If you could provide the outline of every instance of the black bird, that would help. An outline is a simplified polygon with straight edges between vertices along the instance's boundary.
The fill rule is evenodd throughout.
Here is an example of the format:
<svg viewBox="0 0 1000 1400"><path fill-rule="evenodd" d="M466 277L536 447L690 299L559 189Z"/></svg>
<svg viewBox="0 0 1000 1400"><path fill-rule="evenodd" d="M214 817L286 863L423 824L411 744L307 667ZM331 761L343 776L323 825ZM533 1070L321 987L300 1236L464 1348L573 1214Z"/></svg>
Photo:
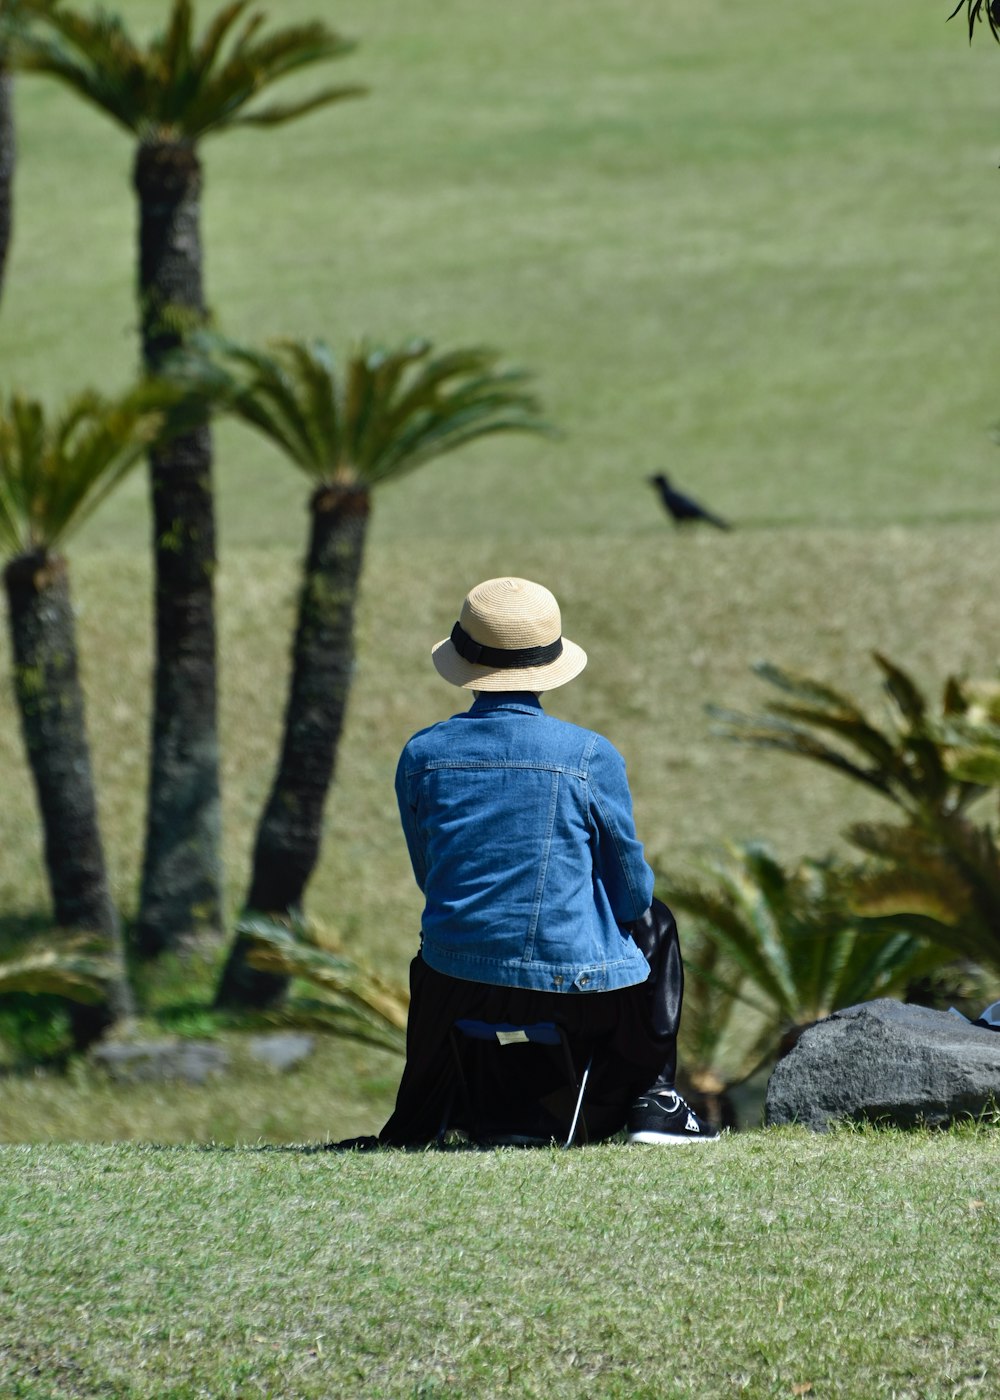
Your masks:
<svg viewBox="0 0 1000 1400"><path fill-rule="evenodd" d="M661 473L647 478L657 489L664 506L676 524L686 524L698 521L705 521L722 530L729 530L733 528L724 520L707 510L690 497L672 487L668 478Z"/></svg>

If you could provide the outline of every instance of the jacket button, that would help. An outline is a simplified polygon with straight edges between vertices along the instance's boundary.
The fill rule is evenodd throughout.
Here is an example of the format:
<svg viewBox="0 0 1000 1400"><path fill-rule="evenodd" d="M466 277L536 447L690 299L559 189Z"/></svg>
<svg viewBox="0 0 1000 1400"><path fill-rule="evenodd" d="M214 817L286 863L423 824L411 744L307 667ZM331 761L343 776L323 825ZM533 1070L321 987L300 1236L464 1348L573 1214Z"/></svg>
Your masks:
<svg viewBox="0 0 1000 1400"><path fill-rule="evenodd" d="M562 975L555 975L553 978L553 985L557 987L562 986L565 979Z"/></svg>
<svg viewBox="0 0 1000 1400"><path fill-rule="evenodd" d="M588 985L591 979L589 975L583 974L577 978L578 985L582 987Z"/></svg>

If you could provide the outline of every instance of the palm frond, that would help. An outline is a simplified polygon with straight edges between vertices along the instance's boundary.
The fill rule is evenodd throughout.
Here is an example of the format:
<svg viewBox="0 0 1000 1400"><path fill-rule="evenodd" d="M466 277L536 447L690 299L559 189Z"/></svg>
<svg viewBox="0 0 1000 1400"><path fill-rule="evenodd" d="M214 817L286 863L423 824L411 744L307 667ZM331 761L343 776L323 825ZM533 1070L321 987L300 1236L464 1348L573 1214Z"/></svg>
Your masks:
<svg viewBox="0 0 1000 1400"><path fill-rule="evenodd" d="M921 869L876 869L859 874L854 885L851 900L852 908L863 917L895 917L916 915L951 929L957 928L970 912L968 891L956 874L941 863Z"/></svg>
<svg viewBox="0 0 1000 1400"><path fill-rule="evenodd" d="M538 399L524 387L527 376L522 370L495 369L496 353L479 349L463 350L432 358L430 343L414 340L392 350L364 346L349 357L342 373L325 342L282 340L261 351L204 333L189 337L185 348L164 367L169 376L196 389L200 382L223 411L231 412L265 434L313 478L374 486L485 436L507 432L551 432L540 416Z"/></svg>
<svg viewBox="0 0 1000 1400"><path fill-rule="evenodd" d="M0 402L0 546L9 556L56 548L93 513L132 468L163 427L164 411L145 402L136 390L117 400L106 399L92 391L84 391L70 400L57 417L48 421L40 403L15 392L5 404Z"/></svg>
<svg viewBox="0 0 1000 1400"><path fill-rule="evenodd" d="M693 915L702 938L719 946L728 966L749 982L752 996L726 972L721 980L711 964L705 976L726 996L755 1002L765 1019L764 1045L769 1027L774 1048L786 1030L809 1023L847 1004L900 990L915 966L939 965L944 956L938 948L930 951L916 932L885 916L902 912L897 906L853 904L857 874L829 861L805 861L786 871L764 845L752 843L730 846L724 856L707 863L711 882L672 882L665 889L666 902ZM702 970L694 963L691 970L699 976Z"/></svg>
<svg viewBox="0 0 1000 1400"><path fill-rule="evenodd" d="M0 4L0 60L6 65L9 60L9 44L30 22L33 17L42 14L52 6L55 0L3 0Z"/></svg>
<svg viewBox="0 0 1000 1400"><path fill-rule="evenodd" d="M1000 743L969 744L961 749L953 749L947 758L947 770L951 778L980 789L1000 787Z"/></svg>
<svg viewBox="0 0 1000 1400"><path fill-rule="evenodd" d="M950 815L962 811L981 794L992 779L992 766L978 758L964 771L957 750L963 746L962 730L973 714L969 683L950 677L945 687L941 716L932 715L927 700L912 677L879 652L874 655L893 703L896 717L888 729L878 729L855 702L828 686L761 663L754 670L794 698L766 703L762 714L750 716L712 706L709 711L719 722L714 731L728 739L758 747L773 747L827 765L882 793L914 819L934 824L947 821ZM828 736L839 741L839 748L827 742Z"/></svg>
<svg viewBox="0 0 1000 1400"><path fill-rule="evenodd" d="M350 958L327 950L308 940L301 929L294 931L286 925L264 916L248 914L238 924L237 933L246 937L252 943L247 958L250 965L260 970L306 980L368 1017L374 1017L383 1025L400 1032L405 1030L409 1000L405 993Z"/></svg>
<svg viewBox="0 0 1000 1400"><path fill-rule="evenodd" d="M304 443L308 443L316 475L327 473L340 454L340 411L337 399L335 362L327 345L318 341L307 343L288 339L278 342L277 349L287 367L284 381L298 408L297 420Z"/></svg>
<svg viewBox="0 0 1000 1400"><path fill-rule="evenodd" d="M165 383L210 411L231 413L257 428L312 479L322 478L331 468L325 443L317 443L318 434L308 419L308 406L303 404L299 383L290 369L287 353L279 346L272 354L232 341L216 333L201 330L187 336L182 346L165 359L160 372Z"/></svg>
<svg viewBox="0 0 1000 1400"><path fill-rule="evenodd" d="M883 672L885 688L896 704L903 718L913 728L922 727L927 715L927 703L920 689L906 672L882 653L877 651L873 653L876 662Z"/></svg>
<svg viewBox="0 0 1000 1400"><path fill-rule="evenodd" d="M762 1026L766 1031L769 1044L773 1038L770 1032L773 1017L767 1006L757 1004L747 993L746 984L726 961L720 946L709 939L695 939L693 949L683 957L686 975L683 1017L680 1032L681 1057L686 1078L697 1089L719 1094L748 1077L757 1066L761 1057L757 1052Z"/></svg>
<svg viewBox="0 0 1000 1400"><path fill-rule="evenodd" d="M932 975L953 961L953 950L927 940L913 923L905 930L880 934L859 933L853 941L849 957L840 973L835 1002L839 1008L854 1005L877 996L899 995L918 979ZM870 922L874 928L880 921L873 918ZM899 921L891 920L890 927Z"/></svg>
<svg viewBox="0 0 1000 1400"><path fill-rule="evenodd" d="M942 747L942 761L950 777L983 791L1000 786L1000 689L995 682L983 682L963 695L965 703L963 710L946 712L933 728L934 739Z"/></svg>
<svg viewBox="0 0 1000 1400"><path fill-rule="evenodd" d="M51 75L134 133L143 114L148 115L152 100L151 79L143 53L133 41L120 18L100 10L90 17L55 5L40 12L40 23L16 35L11 52L12 65L20 70Z"/></svg>
<svg viewBox="0 0 1000 1400"><path fill-rule="evenodd" d="M894 737L883 733L870 722L861 706L850 697L812 678L788 671L766 662L759 662L753 668L756 674L774 686L793 696L795 703L772 702L766 706L768 714L780 716L796 724L827 731L871 759L878 768L898 781L906 783L907 764ZM884 672L886 687L902 713L913 724L922 725L926 706L918 689L904 672L879 653L875 659Z"/></svg>
<svg viewBox="0 0 1000 1400"><path fill-rule="evenodd" d="M192 70L200 79L211 72L220 54L227 35L240 16L248 7L250 0L233 0L230 4L223 5L210 19L200 39L194 46L190 61ZM263 16L257 15L250 21L255 28L263 21ZM245 44L248 36L245 32L241 42Z"/></svg>
<svg viewBox="0 0 1000 1400"><path fill-rule="evenodd" d="M786 720L768 715L753 716L711 705L706 707L708 715L715 721L711 733L728 740L760 748L772 748L821 763L887 795L891 792L891 785L885 774L876 767L865 768L849 759L842 752L827 745L803 728Z"/></svg>
<svg viewBox="0 0 1000 1400"><path fill-rule="evenodd" d="M863 720L864 716L860 706L849 696L814 678L764 660L758 660L751 667L755 675L803 703L815 706L830 712Z"/></svg>
<svg viewBox="0 0 1000 1400"><path fill-rule="evenodd" d="M868 864L852 872L847 893L850 907L867 917L895 918L904 928L952 951L960 951L980 965L1000 969L1000 848L990 827L977 825L957 812L931 825L914 821L898 827L883 823L858 823L847 829L848 838L869 856Z"/></svg>
<svg viewBox="0 0 1000 1400"><path fill-rule="evenodd" d="M69 939L32 944L31 949L0 960L0 997L16 993L55 995L76 1002L99 1004L107 1000L118 977L114 964L87 938L74 937Z"/></svg>
<svg viewBox="0 0 1000 1400"><path fill-rule="evenodd" d="M166 31L152 46L151 52L160 58L165 73L174 73L181 81L190 72L192 57L192 9L191 0L175 0Z"/></svg>
<svg viewBox="0 0 1000 1400"><path fill-rule="evenodd" d="M975 25L985 16L990 29L995 39L1000 40L1000 5L997 0L959 0L958 4L948 17L949 21L963 10L967 9L969 40L971 44L975 29Z"/></svg>
<svg viewBox="0 0 1000 1400"><path fill-rule="evenodd" d="M406 375L430 354L431 346L427 340L414 339L392 350L381 347L362 346L349 358L343 395L343 454L352 462L362 462L381 455L398 436L397 418L400 389Z"/></svg>
<svg viewBox="0 0 1000 1400"><path fill-rule="evenodd" d="M345 84L323 89L309 97L296 102L275 103L247 112L241 112L229 122L216 124L216 129L221 125L256 127L270 127L284 124L334 103L368 95L369 88L359 84ZM214 128L206 127L206 131Z"/></svg>
<svg viewBox="0 0 1000 1400"><path fill-rule="evenodd" d="M666 887L665 898L670 907L687 912L697 920L700 929L720 944L734 964L765 997L770 1004L783 1010L795 998L787 961L779 952L776 957L774 937L762 936L760 921L751 917L755 911L747 909L747 893L745 888L734 888L734 877L737 881L741 872L715 864L711 869L718 881L718 886L692 882L672 882Z"/></svg>
<svg viewBox="0 0 1000 1400"><path fill-rule="evenodd" d="M92 17L62 6L38 6L38 23L12 37L13 64L24 70L54 76L143 140L196 141L205 135L237 125L276 125L345 98L363 95L366 89L358 84L329 87L296 101L247 110L263 89L306 67L348 55L356 44L322 23L293 24L262 34L265 15L253 12L234 38L233 28L246 11L250 0L235 0L214 14L199 39L194 35L192 0L173 0L164 31L143 47L133 39L119 18L99 11Z"/></svg>
<svg viewBox="0 0 1000 1400"><path fill-rule="evenodd" d="M343 1039L349 1039L401 1054L405 1054L405 1034L378 1017L331 995L322 998L297 996L289 999L277 1008L260 1013L262 1022L269 1026L317 1031Z"/></svg>
<svg viewBox="0 0 1000 1400"><path fill-rule="evenodd" d="M966 702L965 715L969 722L982 725L993 725L1000 731L1000 680L996 679L965 680L962 689L964 698Z"/></svg>
<svg viewBox="0 0 1000 1400"><path fill-rule="evenodd" d="M904 766L892 742L861 715L835 713L801 704L771 702L767 707L768 714L788 721L802 733L802 726L827 732L860 752L880 767L895 775L903 771Z"/></svg>
<svg viewBox="0 0 1000 1400"><path fill-rule="evenodd" d="M881 860L905 864L917 864L933 855L935 850L934 842L927 832L912 824L903 825L876 821L851 823L844 834L850 841L862 851Z"/></svg>

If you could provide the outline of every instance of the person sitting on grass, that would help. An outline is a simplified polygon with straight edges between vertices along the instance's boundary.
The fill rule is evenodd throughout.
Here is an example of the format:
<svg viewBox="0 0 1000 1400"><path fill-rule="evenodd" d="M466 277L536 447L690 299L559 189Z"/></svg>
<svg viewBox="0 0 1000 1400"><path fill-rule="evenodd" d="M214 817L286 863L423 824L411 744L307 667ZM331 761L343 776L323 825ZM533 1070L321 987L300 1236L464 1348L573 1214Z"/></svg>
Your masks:
<svg viewBox="0 0 1000 1400"><path fill-rule="evenodd" d="M471 709L414 734L404 748L397 767L396 794L414 874L425 901L419 950L412 961L405 1064L393 1113L378 1138L381 1145L413 1146L434 1140L455 1088L450 1029L461 1018L522 1025L546 1021L561 1024L580 1063L594 1052L583 1116L589 1141L605 1139L625 1128L631 1142L667 1145L712 1142L719 1134L687 1105L675 1088L676 1044L683 989L682 965L674 916L653 895L654 877L636 835L625 765L617 750L601 735L544 714L539 697L576 677L588 662L585 651L562 635L560 608L550 590L524 579L505 576L480 583L467 596L451 635L431 649L434 665L445 680L475 694ZM531 1068L505 1075L487 1088L488 1101L508 1128L546 1141L562 1130L557 1093L532 1060Z"/></svg>

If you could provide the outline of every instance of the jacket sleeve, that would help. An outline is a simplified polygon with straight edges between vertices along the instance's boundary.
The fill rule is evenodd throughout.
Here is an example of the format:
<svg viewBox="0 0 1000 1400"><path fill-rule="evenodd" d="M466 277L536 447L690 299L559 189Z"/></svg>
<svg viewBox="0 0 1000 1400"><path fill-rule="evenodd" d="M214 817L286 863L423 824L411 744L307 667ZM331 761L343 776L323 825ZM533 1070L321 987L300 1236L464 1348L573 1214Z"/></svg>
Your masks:
<svg viewBox="0 0 1000 1400"><path fill-rule="evenodd" d="M636 836L631 798L624 761L613 745L599 736L588 767L591 815L595 835L594 850L595 879L600 881L607 895L613 915L621 925L642 917L651 906L655 877L644 857L642 844Z"/></svg>
<svg viewBox="0 0 1000 1400"><path fill-rule="evenodd" d="M408 850L416 883L423 894L425 890L426 874L426 860L423 842L417 825L415 808L411 803L406 760L408 751L404 749L397 766L395 781L395 789L402 827Z"/></svg>

